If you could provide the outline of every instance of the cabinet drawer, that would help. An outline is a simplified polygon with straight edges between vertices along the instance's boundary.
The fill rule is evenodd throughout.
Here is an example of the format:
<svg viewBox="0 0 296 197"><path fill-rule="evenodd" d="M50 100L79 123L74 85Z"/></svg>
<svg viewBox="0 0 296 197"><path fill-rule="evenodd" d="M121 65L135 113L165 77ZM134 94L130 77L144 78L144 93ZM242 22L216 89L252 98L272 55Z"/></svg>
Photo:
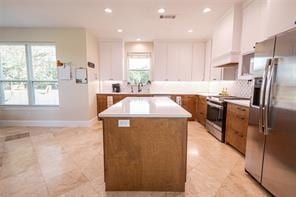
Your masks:
<svg viewBox="0 0 296 197"><path fill-rule="evenodd" d="M248 124L249 108L240 106L233 104L228 104L227 108L226 129L226 143L230 144L232 146L242 153L245 154L246 144L246 140Z"/></svg>
<svg viewBox="0 0 296 197"><path fill-rule="evenodd" d="M236 131L243 132L244 132L245 128L247 128L248 124L248 119L245 117L240 116L236 114L228 113L230 114L227 114L228 125L229 127Z"/></svg>
<svg viewBox="0 0 296 197"><path fill-rule="evenodd" d="M246 144L246 136L240 132L238 131L232 130L231 128L228 130L231 135L228 134L227 137L226 142L231 145L239 151L244 154L245 154Z"/></svg>
<svg viewBox="0 0 296 197"><path fill-rule="evenodd" d="M228 112L233 113L237 115L238 117L243 118L247 117L249 113L249 108L240 106L238 105L232 104L228 104L227 111L230 111Z"/></svg>

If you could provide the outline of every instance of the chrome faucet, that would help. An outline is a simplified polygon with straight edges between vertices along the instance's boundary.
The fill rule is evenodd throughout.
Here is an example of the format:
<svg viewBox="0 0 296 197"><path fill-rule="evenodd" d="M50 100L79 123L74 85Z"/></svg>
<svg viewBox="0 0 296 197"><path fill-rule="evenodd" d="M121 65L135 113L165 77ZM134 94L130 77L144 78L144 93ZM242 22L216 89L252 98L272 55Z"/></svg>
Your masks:
<svg viewBox="0 0 296 197"><path fill-rule="evenodd" d="M138 84L138 92L141 92L142 90L143 84L144 83L140 82Z"/></svg>

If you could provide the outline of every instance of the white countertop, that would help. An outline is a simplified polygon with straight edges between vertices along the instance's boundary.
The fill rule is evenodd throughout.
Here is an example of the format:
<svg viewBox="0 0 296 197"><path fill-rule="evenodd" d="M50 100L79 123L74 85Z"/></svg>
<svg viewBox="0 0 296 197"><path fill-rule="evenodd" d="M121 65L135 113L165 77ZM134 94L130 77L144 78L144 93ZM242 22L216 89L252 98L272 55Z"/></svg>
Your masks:
<svg viewBox="0 0 296 197"><path fill-rule="evenodd" d="M198 95L207 97L208 96L215 96L219 94L217 93L200 92L155 92L149 91L151 92L133 92L135 93L129 92L97 92L97 94L102 94L119 95Z"/></svg>
<svg viewBox="0 0 296 197"><path fill-rule="evenodd" d="M226 100L228 99L224 100L229 103L230 103L243 106L248 107L250 106L250 100Z"/></svg>
<svg viewBox="0 0 296 197"><path fill-rule="evenodd" d="M176 118L188 118L192 117L192 115L176 103L167 97L128 97L113 105L104 111L99 114L99 117L142 117L153 118L157 117Z"/></svg>

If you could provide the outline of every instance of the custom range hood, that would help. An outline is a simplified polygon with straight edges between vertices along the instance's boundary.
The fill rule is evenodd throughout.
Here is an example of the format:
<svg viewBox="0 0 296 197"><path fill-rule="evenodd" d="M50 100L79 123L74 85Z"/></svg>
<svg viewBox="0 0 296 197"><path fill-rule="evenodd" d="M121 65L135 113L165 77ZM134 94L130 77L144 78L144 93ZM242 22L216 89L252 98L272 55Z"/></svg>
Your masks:
<svg viewBox="0 0 296 197"><path fill-rule="evenodd" d="M240 42L241 38L242 20L242 7L241 3L237 3L224 15L218 23L214 31L212 39L212 62L213 66L218 68L221 67L237 67L240 59Z"/></svg>

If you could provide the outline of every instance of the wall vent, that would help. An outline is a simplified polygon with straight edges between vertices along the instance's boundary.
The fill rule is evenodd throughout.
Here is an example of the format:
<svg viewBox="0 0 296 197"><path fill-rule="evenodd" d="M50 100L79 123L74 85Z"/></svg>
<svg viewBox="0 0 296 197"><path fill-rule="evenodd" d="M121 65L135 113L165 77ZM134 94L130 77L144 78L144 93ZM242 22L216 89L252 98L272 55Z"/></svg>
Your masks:
<svg viewBox="0 0 296 197"><path fill-rule="evenodd" d="M175 19L176 17L176 15L160 15L160 19Z"/></svg>

